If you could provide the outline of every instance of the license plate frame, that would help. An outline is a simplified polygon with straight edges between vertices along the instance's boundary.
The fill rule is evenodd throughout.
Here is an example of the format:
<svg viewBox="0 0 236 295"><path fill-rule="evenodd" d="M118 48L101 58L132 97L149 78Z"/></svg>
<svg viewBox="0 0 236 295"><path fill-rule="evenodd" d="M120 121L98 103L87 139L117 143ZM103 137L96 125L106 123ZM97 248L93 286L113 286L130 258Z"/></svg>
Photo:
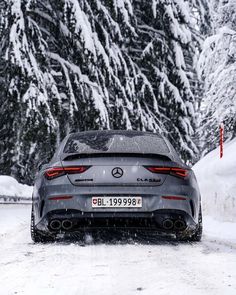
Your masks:
<svg viewBox="0 0 236 295"><path fill-rule="evenodd" d="M91 204L92 208L123 208L121 209L128 208L142 208L143 202L143 200L141 196L93 196L91 199Z"/></svg>

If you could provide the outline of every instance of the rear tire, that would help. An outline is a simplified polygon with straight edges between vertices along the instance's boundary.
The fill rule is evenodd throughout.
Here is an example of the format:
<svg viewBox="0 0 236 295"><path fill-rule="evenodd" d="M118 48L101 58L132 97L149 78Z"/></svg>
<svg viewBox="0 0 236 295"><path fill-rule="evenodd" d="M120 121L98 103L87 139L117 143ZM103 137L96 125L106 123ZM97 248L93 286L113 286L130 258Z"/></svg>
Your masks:
<svg viewBox="0 0 236 295"><path fill-rule="evenodd" d="M31 227L30 225L31 239L32 239L34 243L43 243L52 242L55 240L51 237L48 237L43 235L36 229L35 224L35 219L34 210L32 206L31 217Z"/></svg>

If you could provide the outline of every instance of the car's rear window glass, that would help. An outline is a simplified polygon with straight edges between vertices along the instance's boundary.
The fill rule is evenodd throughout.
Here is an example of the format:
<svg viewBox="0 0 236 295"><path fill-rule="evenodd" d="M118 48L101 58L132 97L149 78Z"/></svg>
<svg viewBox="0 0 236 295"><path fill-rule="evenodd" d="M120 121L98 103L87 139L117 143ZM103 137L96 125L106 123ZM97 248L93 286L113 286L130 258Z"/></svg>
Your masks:
<svg viewBox="0 0 236 295"><path fill-rule="evenodd" d="M66 144L64 149L64 153L82 153L80 154L89 153L131 153L168 154L169 150L164 140L160 137L154 134L147 134L140 132L128 132L124 133L117 131L118 132L112 131L114 132L95 132L79 133L71 135L68 140Z"/></svg>

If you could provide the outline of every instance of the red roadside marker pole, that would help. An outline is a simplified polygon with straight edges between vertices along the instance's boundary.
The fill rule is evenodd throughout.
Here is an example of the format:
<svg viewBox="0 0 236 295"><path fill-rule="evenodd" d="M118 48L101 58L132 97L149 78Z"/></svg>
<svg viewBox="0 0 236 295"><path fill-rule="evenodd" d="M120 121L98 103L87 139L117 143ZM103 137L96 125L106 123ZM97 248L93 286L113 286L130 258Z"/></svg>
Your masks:
<svg viewBox="0 0 236 295"><path fill-rule="evenodd" d="M223 150L224 136L224 125L222 122L220 125L220 158L224 157L223 156Z"/></svg>

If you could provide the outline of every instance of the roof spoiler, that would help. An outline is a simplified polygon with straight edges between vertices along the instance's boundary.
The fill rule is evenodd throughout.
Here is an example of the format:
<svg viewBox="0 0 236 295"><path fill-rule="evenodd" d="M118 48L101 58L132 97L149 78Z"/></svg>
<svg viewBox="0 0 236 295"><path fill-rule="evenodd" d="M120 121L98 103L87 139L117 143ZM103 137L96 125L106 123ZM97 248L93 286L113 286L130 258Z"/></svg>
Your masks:
<svg viewBox="0 0 236 295"><path fill-rule="evenodd" d="M83 154L63 154L61 160L66 161L71 161L76 159L91 158L110 157L132 157L147 158L151 158L160 159L166 161L173 161L171 158L165 155L159 154L154 154L136 153L92 153L86 154L87 153Z"/></svg>

